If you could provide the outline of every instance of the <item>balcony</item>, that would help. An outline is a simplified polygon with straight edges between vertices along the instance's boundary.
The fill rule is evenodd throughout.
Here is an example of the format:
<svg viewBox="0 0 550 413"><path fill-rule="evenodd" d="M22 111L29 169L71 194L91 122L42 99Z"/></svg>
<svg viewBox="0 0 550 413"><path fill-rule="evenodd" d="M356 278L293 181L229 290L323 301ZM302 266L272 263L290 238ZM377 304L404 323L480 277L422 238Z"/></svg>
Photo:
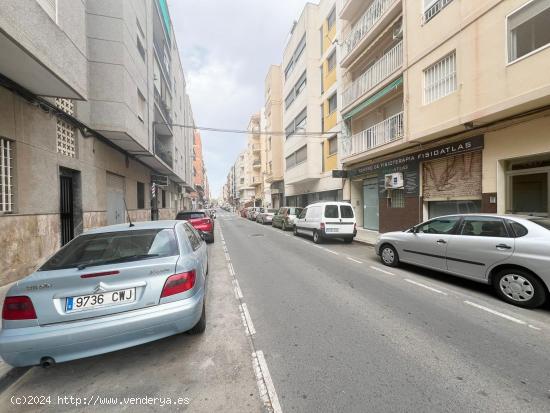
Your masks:
<svg viewBox="0 0 550 413"><path fill-rule="evenodd" d="M397 12L393 14L388 13L389 10L397 10L394 6L400 4L400 0L374 0L365 12L353 26L350 32L345 39L342 46L342 56L341 67L347 67L356 56L357 57L360 49L358 45L365 44L364 40L371 34L375 32L375 28L385 19L388 23L397 16Z"/></svg>
<svg viewBox="0 0 550 413"><path fill-rule="evenodd" d="M454 0L438 0L433 4L426 10L425 11L423 15L423 23L427 23L430 20L436 15L444 8Z"/></svg>
<svg viewBox="0 0 550 413"><path fill-rule="evenodd" d="M252 166L254 167L252 168L258 169L256 168L261 168L261 161L259 160L254 160Z"/></svg>
<svg viewBox="0 0 550 413"><path fill-rule="evenodd" d="M252 176L251 185L253 186L257 186L261 184L262 182L260 177L254 176L253 178Z"/></svg>
<svg viewBox="0 0 550 413"><path fill-rule="evenodd" d="M394 141L401 139L404 135L403 120L403 112L401 112L388 118L383 121L368 128L354 135L347 139L347 142L343 142L342 147L342 154L344 158L360 154Z"/></svg>
<svg viewBox="0 0 550 413"><path fill-rule="evenodd" d="M171 168L173 167L173 146L170 142L170 140L164 139L159 136L155 136L155 145L154 149L155 153L161 160Z"/></svg>
<svg viewBox="0 0 550 413"><path fill-rule="evenodd" d="M340 18L348 21L353 20L353 17L358 15L363 4L363 0L340 0L339 14Z"/></svg>
<svg viewBox="0 0 550 413"><path fill-rule="evenodd" d="M170 125L172 124L172 119L170 114L170 110L167 105L165 101L161 96L160 92L158 91L156 87L154 89L154 100L156 105L158 109L162 115L166 123Z"/></svg>
<svg viewBox="0 0 550 413"><path fill-rule="evenodd" d="M253 144L252 147L253 152L260 152L261 150L261 145L259 144Z"/></svg>
<svg viewBox="0 0 550 413"><path fill-rule="evenodd" d="M403 42L401 41L391 49L378 60L353 82L351 86L346 89L343 93L343 106L344 108L379 85L397 71L403 65Z"/></svg>

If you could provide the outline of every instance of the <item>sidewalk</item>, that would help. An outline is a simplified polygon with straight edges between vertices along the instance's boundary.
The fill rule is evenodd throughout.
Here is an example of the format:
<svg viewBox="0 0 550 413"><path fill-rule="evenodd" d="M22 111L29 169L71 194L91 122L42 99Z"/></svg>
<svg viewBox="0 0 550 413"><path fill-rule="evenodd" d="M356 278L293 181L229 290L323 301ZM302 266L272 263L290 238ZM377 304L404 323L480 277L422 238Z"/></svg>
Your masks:
<svg viewBox="0 0 550 413"><path fill-rule="evenodd" d="M370 246L374 246L376 245L379 233L375 231L368 230L361 228L357 228L357 234L354 240L361 243L366 244Z"/></svg>

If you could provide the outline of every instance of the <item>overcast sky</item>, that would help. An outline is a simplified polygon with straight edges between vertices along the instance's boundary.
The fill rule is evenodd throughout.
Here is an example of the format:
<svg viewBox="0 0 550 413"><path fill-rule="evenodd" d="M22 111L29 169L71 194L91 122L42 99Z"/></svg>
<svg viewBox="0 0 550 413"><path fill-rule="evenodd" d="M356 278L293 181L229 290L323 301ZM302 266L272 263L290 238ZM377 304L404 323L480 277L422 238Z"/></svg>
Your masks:
<svg viewBox="0 0 550 413"><path fill-rule="evenodd" d="M270 64L280 64L283 48L294 20L298 19L306 0L170 0L169 6L185 73L196 125L210 127L246 129L250 115L260 110L264 100L264 81ZM240 151L246 147L246 135L202 131L203 150L212 196L218 198L230 167Z"/></svg>

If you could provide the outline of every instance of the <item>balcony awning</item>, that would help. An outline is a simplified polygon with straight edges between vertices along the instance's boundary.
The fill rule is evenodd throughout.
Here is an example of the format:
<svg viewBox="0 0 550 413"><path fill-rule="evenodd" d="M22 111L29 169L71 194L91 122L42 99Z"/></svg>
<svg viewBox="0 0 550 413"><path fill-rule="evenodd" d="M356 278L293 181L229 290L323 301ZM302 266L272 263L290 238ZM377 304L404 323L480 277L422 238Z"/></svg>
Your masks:
<svg viewBox="0 0 550 413"><path fill-rule="evenodd" d="M364 109L373 104L386 95L400 86L403 82L403 77L400 77L376 93L359 104L352 110L344 114L343 115L343 119L346 120L350 119L357 114L363 111Z"/></svg>

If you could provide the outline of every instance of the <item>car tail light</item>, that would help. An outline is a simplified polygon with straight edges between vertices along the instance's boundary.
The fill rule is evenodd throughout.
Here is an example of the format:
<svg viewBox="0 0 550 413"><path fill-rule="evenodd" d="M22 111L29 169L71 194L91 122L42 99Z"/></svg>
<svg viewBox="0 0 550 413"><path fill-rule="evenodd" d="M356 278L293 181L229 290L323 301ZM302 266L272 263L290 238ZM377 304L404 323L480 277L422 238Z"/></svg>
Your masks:
<svg viewBox="0 0 550 413"><path fill-rule="evenodd" d="M320 223L320 228L321 230L325 230L325 223Z"/></svg>
<svg viewBox="0 0 550 413"><path fill-rule="evenodd" d="M5 320L21 320L36 319L36 313L33 305L31 299L27 296L14 296L10 297L6 297L4 302L2 314L2 318Z"/></svg>
<svg viewBox="0 0 550 413"><path fill-rule="evenodd" d="M161 298L184 292L189 290L193 288L195 284L196 276L195 270L193 270L188 272L171 275L166 281L161 294Z"/></svg>

